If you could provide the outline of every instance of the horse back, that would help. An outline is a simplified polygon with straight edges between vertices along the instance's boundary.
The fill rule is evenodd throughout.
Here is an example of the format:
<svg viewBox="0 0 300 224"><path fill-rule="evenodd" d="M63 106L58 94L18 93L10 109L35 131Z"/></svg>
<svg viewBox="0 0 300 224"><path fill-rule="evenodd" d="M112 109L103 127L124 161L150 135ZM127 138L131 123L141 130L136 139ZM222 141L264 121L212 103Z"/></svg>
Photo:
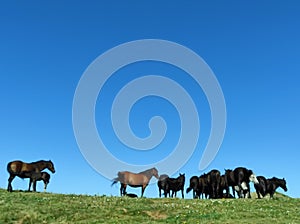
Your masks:
<svg viewBox="0 0 300 224"><path fill-rule="evenodd" d="M15 161L9 162L7 166L7 171L11 174L18 175L22 175L22 173L30 172L35 171L35 166L34 166L31 164L25 163L19 160L17 160Z"/></svg>
<svg viewBox="0 0 300 224"><path fill-rule="evenodd" d="M128 171L124 171L122 172L118 172L118 177L120 182L124 184L129 184L131 186L140 186L146 184L148 184L150 179L148 181L148 179L145 175L141 174L132 173Z"/></svg>
<svg viewBox="0 0 300 224"><path fill-rule="evenodd" d="M11 174L16 174L21 172L22 171L23 163L22 161L17 160L15 161L9 162L7 166L7 171Z"/></svg>

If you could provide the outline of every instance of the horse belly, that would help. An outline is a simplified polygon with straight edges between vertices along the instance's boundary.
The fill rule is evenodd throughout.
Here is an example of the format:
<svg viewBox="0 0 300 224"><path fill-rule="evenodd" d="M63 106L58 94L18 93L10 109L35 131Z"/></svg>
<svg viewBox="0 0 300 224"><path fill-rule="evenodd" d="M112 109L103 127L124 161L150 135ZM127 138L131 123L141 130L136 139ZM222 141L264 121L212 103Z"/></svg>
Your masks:
<svg viewBox="0 0 300 224"><path fill-rule="evenodd" d="M132 187L139 187L143 185L144 183L144 178L136 175L132 175L129 179L128 181L128 185Z"/></svg>

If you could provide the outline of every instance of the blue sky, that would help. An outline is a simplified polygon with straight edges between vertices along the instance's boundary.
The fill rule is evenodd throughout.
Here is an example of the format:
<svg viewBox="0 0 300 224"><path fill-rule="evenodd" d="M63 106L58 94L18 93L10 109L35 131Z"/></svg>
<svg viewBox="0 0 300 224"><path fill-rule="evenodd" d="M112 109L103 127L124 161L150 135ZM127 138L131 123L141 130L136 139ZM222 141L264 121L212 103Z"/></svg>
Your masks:
<svg viewBox="0 0 300 224"><path fill-rule="evenodd" d="M137 103L132 109L130 120L134 132L142 138L150 134L147 126L148 118L158 114L164 117L168 126L166 138L162 143L163 150L147 152L147 156L138 152L125 149L115 137L110 125L110 104L115 92L131 77L151 73L173 77L180 76L178 82L187 87L197 106L200 118L201 130L198 144L190 160L178 171L186 174L186 187L191 176L200 174L214 168L221 170L241 166L251 168L257 175L285 177L288 185L288 196L300 197L298 172L299 168L300 128L300 102L299 98L300 68L300 18L299 14L300 4L296 1L253 1L249 2L235 1L192 1L188 3L181 1L153 1L149 2L133 1L92 1L81 3L72 1L41 3L37 1L1 3L0 12L0 80L1 110L0 147L1 151L0 166L2 173L0 177L0 188L6 188L8 175L6 171L6 165L10 160L20 159L28 162L43 159L51 159L54 163L57 171L53 176L48 188L50 192L65 193L119 195L119 186L110 187L111 181L103 177L90 166L81 154L74 135L72 123L72 107L74 94L79 81L86 68L102 53L120 44L141 39L160 39L172 41L190 48L204 59L213 71L222 88L226 103L227 117L227 125L223 143L215 159L206 170L198 171L198 166L210 132L210 111L204 94L194 83L175 69L159 63L146 62L122 69L112 76L98 97L95 115L98 129L111 152L124 161L140 164L155 162L168 155L178 140L180 124L177 112L172 105L160 98L150 97ZM17 189L26 189L29 181L15 178L12 186ZM145 197L157 197L158 193L156 185L150 185L145 192ZM129 192L140 193L140 189L136 190L131 188ZM38 189L42 191L42 184L38 184Z"/></svg>

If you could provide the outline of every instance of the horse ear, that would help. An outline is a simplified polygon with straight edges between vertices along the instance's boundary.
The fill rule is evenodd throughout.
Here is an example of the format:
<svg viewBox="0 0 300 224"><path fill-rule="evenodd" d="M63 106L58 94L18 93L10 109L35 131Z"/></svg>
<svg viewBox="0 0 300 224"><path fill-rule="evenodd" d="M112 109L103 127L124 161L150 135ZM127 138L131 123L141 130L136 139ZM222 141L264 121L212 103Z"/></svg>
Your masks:
<svg viewBox="0 0 300 224"><path fill-rule="evenodd" d="M285 178L282 179L285 180Z"/></svg>

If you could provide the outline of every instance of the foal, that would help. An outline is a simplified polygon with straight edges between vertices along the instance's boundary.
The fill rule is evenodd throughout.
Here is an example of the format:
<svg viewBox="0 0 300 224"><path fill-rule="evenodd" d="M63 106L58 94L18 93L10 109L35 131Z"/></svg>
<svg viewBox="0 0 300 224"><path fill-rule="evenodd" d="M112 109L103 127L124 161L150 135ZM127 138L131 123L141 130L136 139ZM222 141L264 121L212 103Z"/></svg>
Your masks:
<svg viewBox="0 0 300 224"><path fill-rule="evenodd" d="M28 191L30 191L31 185L33 181L34 177L36 180L37 181L41 181L41 179L44 183L44 192L46 192L47 185L49 184L50 180L50 174L46 172L42 172L40 173L36 173L31 176L30 179Z"/></svg>

